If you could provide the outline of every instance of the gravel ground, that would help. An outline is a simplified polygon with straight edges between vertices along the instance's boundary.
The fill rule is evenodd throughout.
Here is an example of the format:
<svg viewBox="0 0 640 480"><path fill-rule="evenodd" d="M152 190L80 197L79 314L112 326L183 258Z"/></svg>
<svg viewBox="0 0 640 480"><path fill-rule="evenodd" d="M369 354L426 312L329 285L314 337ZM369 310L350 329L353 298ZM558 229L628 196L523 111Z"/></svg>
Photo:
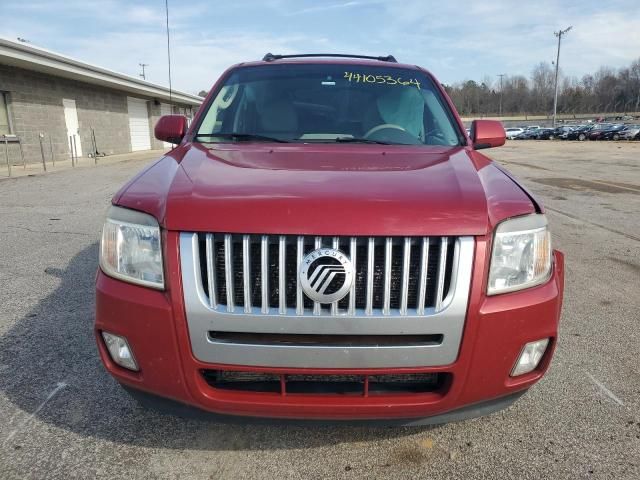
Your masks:
<svg viewBox="0 0 640 480"><path fill-rule="evenodd" d="M98 234L112 192L147 162L143 159L34 177L0 180L0 464L0 478L246 478L599 478L640 479L640 374L638 370L640 303L640 144L601 142L582 143L521 141L486 152L514 172L547 206L556 245L567 254L567 283L559 346L549 374L510 409L484 418L432 428L402 428L224 424L200 420L187 420L143 410L107 375L99 363L92 333L93 309L93 279L96 267Z"/></svg>

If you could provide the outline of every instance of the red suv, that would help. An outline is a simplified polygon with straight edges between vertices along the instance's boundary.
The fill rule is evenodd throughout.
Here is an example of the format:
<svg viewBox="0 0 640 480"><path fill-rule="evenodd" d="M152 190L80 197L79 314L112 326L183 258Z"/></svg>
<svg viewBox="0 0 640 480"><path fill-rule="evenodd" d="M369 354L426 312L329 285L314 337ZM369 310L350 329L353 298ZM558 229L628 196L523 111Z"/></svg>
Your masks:
<svg viewBox="0 0 640 480"><path fill-rule="evenodd" d="M95 332L100 354L108 371L130 392L143 401L169 399L215 413L298 419L381 419L407 424L437 423L485 414L505 407L545 375L555 347L563 292L563 255L551 248L547 219L539 202L507 172L477 150L503 145L505 132L497 121L474 121L469 138L451 102L436 79L423 68L397 63L393 57L267 54L262 61L231 66L216 83L190 126L183 115L162 116L155 128L156 138L177 144L173 150L132 179L114 197L103 228L98 276Z"/></svg>

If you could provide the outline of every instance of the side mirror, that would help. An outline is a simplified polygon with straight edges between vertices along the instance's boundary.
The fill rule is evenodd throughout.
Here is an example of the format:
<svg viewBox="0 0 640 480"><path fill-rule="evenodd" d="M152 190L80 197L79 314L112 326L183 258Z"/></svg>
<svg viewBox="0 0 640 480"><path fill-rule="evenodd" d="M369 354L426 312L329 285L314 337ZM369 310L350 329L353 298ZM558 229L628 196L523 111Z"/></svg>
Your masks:
<svg viewBox="0 0 640 480"><path fill-rule="evenodd" d="M161 117L157 122L154 129L154 134L157 139L163 141L175 144L179 144L187 131L187 118L183 115L166 115Z"/></svg>
<svg viewBox="0 0 640 480"><path fill-rule="evenodd" d="M506 138L506 134L501 122L494 120L476 120L472 122L471 131L471 137L473 144L473 148L477 150L496 147L504 145Z"/></svg>

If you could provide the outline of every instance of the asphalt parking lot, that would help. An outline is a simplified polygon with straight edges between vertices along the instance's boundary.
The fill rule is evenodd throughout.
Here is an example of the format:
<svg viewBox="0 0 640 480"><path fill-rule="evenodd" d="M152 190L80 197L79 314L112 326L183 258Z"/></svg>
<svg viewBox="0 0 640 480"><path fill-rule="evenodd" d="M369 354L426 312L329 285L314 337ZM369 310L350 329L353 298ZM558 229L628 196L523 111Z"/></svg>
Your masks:
<svg viewBox="0 0 640 480"><path fill-rule="evenodd" d="M264 425L187 420L142 409L124 393L99 363L92 333L94 276L97 260L97 243L104 213L113 192L147 162L139 160L0 181L0 478L300 478L599 478L640 479L640 346L640 143L532 141L513 142L487 153L517 175L546 204L556 246L566 253L566 292L558 349L549 374L510 409L488 417L430 428Z"/></svg>

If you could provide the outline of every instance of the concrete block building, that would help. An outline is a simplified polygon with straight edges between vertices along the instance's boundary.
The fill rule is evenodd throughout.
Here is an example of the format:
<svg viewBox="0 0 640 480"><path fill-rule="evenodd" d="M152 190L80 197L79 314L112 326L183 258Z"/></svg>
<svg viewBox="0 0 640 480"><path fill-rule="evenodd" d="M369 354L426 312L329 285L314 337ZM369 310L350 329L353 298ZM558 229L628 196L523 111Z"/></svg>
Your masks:
<svg viewBox="0 0 640 480"><path fill-rule="evenodd" d="M192 117L202 101L201 97L178 91L169 92L167 88L132 77L78 61L46 50L0 38L0 165L5 163L5 138L8 142L9 159L14 164L21 164L20 144L27 163L41 162L43 154L46 161L70 159L72 150L80 157L117 154L166 147L153 137L153 128L159 116L171 113L180 113Z"/></svg>

